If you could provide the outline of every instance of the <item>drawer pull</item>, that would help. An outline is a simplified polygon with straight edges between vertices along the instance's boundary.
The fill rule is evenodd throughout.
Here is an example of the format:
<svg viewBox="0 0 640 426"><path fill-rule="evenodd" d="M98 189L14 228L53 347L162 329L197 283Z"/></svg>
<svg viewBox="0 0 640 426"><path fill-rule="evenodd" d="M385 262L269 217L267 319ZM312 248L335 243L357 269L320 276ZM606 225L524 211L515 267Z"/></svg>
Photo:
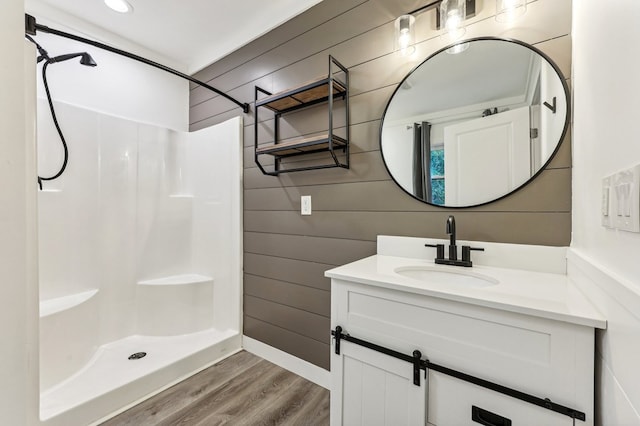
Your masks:
<svg viewBox="0 0 640 426"><path fill-rule="evenodd" d="M485 426L511 426L512 424L511 420L509 419L483 409L476 406L472 406L472 421L479 423Z"/></svg>

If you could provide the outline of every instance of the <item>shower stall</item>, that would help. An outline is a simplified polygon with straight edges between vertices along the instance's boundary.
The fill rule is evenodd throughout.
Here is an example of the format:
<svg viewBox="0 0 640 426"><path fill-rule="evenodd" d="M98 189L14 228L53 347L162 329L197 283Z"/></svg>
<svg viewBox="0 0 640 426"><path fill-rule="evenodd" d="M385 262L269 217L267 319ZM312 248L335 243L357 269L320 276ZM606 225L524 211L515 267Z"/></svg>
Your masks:
<svg viewBox="0 0 640 426"><path fill-rule="evenodd" d="M58 179L44 182L38 197L40 315L40 418L43 425L92 424L241 349L242 191L242 118L236 118L196 132L180 132L138 122L56 101L56 112L71 148L67 171ZM62 155L46 101L38 100L38 175L47 177L58 170Z"/></svg>

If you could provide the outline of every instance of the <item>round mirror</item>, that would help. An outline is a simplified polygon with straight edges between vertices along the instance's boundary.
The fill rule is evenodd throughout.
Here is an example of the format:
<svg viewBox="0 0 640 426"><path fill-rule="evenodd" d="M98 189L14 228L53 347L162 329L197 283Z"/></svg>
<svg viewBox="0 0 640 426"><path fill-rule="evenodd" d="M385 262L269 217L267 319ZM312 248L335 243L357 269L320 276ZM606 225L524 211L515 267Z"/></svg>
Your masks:
<svg viewBox="0 0 640 426"><path fill-rule="evenodd" d="M475 38L459 46L442 49L428 58L404 78L389 101L382 120L380 141L383 160L391 176L402 189L419 200L442 207L467 207L481 205L501 198L520 188L533 179L549 162L559 147L568 126L568 88L557 66L536 48L517 41L492 38Z"/></svg>

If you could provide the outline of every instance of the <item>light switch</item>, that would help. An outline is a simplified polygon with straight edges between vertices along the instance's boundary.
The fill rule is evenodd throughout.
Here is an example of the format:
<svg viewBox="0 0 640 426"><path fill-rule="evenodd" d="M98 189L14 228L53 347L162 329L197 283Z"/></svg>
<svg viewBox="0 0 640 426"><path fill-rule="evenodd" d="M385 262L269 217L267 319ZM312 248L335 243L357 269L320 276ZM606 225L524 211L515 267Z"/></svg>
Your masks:
<svg viewBox="0 0 640 426"><path fill-rule="evenodd" d="M615 187L616 193L616 214L618 217L622 217L623 215L624 206L625 202L624 191L624 184L619 182L618 182Z"/></svg>
<svg viewBox="0 0 640 426"><path fill-rule="evenodd" d="M616 213L612 220L612 225L616 228L624 231L633 232L640 232L640 164L628 169L620 171L614 176L610 183L615 187L616 209Z"/></svg>
<svg viewBox="0 0 640 426"><path fill-rule="evenodd" d="M312 213L311 196L307 195L308 196L301 196L301 215L311 215Z"/></svg>
<svg viewBox="0 0 640 426"><path fill-rule="evenodd" d="M613 176L610 176L603 178L602 183L601 215L601 222L602 226L609 228L613 228L612 216L613 212L611 210L613 194L612 184Z"/></svg>

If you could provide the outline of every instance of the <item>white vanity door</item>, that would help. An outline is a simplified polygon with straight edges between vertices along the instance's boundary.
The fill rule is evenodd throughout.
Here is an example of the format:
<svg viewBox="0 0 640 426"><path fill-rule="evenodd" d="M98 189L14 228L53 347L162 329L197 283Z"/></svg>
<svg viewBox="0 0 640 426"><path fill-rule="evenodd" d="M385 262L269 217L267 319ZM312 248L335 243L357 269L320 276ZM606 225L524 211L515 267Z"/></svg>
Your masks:
<svg viewBox="0 0 640 426"><path fill-rule="evenodd" d="M455 206L471 205L484 202L510 192L528 180L531 176L530 151L529 107L523 107L489 116L447 126L444 130L445 192L445 204Z"/></svg>
<svg viewBox="0 0 640 426"><path fill-rule="evenodd" d="M425 425L426 389L423 370L421 370L421 385L417 386L413 384L413 369L412 364L342 340L340 356L332 353L331 426L349 426L363 425L370 426L385 425L394 426Z"/></svg>

